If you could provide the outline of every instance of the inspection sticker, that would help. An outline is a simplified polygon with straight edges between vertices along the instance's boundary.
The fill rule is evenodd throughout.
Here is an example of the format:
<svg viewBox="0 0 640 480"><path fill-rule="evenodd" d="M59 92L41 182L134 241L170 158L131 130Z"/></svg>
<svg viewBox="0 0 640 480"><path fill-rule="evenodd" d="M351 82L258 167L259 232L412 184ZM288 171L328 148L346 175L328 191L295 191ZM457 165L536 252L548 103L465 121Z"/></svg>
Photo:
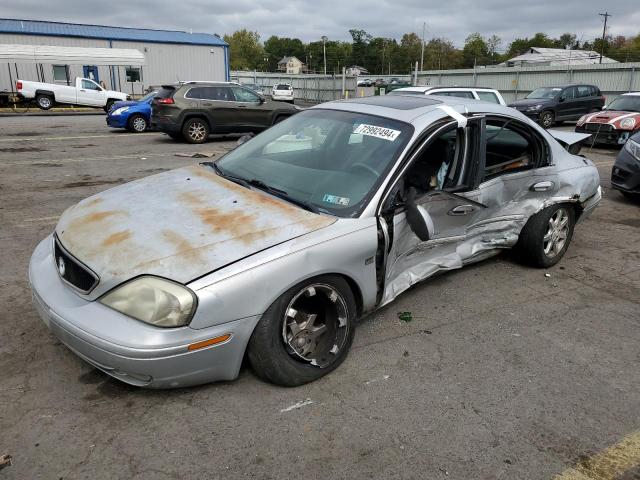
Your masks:
<svg viewBox="0 0 640 480"><path fill-rule="evenodd" d="M361 124L352 133L365 135L383 139L390 141L394 141L399 136L401 132L397 130L376 126L373 125Z"/></svg>
<svg viewBox="0 0 640 480"><path fill-rule="evenodd" d="M337 196L328 194L323 195L323 202L335 204L343 206L348 206L350 202L350 198Z"/></svg>

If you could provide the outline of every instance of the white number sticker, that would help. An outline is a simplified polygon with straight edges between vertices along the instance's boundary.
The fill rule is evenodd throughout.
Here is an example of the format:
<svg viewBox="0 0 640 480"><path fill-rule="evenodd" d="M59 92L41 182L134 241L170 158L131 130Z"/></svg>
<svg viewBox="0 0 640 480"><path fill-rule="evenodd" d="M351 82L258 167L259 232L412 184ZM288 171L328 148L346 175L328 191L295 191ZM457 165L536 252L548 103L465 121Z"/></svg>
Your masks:
<svg viewBox="0 0 640 480"><path fill-rule="evenodd" d="M379 138L390 141L394 141L400 135L400 131L382 127L372 125L360 124L352 133L359 134Z"/></svg>

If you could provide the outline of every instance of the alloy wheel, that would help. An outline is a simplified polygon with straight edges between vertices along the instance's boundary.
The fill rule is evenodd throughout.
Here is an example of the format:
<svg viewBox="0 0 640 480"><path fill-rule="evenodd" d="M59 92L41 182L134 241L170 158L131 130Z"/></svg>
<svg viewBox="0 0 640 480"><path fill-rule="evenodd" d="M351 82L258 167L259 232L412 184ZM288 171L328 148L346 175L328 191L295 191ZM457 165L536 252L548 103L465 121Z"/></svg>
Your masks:
<svg viewBox="0 0 640 480"><path fill-rule="evenodd" d="M553 114L550 112L546 112L542 114L541 119L541 123L543 127L548 128L552 126L553 124Z"/></svg>
<svg viewBox="0 0 640 480"><path fill-rule="evenodd" d="M144 118L140 117L135 117L132 123L133 129L137 132L143 132L146 130L147 124L146 120Z"/></svg>
<svg viewBox="0 0 640 480"><path fill-rule="evenodd" d="M205 139L206 129L205 125L199 122L193 122L189 127L188 134L191 139L195 141L200 141Z"/></svg>
<svg viewBox="0 0 640 480"><path fill-rule="evenodd" d="M287 352L296 359L321 368L328 366L337 358L347 342L349 335L348 311L345 300L339 292L330 285L322 284L314 284L305 287L293 297L285 311L282 326L282 336Z"/></svg>
<svg viewBox="0 0 640 480"><path fill-rule="evenodd" d="M44 97L40 97L38 102L41 107L46 109L50 107L51 107L51 101L49 97L43 96Z"/></svg>
<svg viewBox="0 0 640 480"><path fill-rule="evenodd" d="M545 255L550 258L556 257L563 249L567 240L569 232L569 212L564 208L560 208L550 217L547 230L543 238L543 247Z"/></svg>

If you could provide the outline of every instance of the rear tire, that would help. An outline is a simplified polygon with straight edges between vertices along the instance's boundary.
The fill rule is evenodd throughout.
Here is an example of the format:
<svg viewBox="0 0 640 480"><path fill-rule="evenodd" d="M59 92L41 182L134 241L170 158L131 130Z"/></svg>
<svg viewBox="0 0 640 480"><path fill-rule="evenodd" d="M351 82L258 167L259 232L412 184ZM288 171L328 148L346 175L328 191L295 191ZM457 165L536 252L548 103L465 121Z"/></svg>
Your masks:
<svg viewBox="0 0 640 480"><path fill-rule="evenodd" d="M141 133L145 132L148 128L148 123L146 119L143 115L137 114L133 114L129 119L127 123L127 127L131 132L136 133Z"/></svg>
<svg viewBox="0 0 640 480"><path fill-rule="evenodd" d="M540 268L548 268L558 263L565 253L571 241L575 224L575 211L570 205L560 204L547 207L530 218L521 232L516 248L521 259L529 265Z"/></svg>
<svg viewBox="0 0 640 480"><path fill-rule="evenodd" d="M182 130L182 135L186 142L193 144L201 144L207 141L210 131L208 123L203 118L191 118L184 123Z"/></svg>
<svg viewBox="0 0 640 480"><path fill-rule="evenodd" d="M301 385L315 380L329 373L339 366L346 358L354 337L357 311L354 296L347 282L341 277L333 275L324 275L300 283L287 291L269 307L256 327L252 335L247 348L248 359L255 373L263 379L275 384L292 387Z"/></svg>
<svg viewBox="0 0 640 480"><path fill-rule="evenodd" d="M52 107L54 102L52 97L48 95L37 95L36 98L36 102L39 108L43 110L48 110Z"/></svg>

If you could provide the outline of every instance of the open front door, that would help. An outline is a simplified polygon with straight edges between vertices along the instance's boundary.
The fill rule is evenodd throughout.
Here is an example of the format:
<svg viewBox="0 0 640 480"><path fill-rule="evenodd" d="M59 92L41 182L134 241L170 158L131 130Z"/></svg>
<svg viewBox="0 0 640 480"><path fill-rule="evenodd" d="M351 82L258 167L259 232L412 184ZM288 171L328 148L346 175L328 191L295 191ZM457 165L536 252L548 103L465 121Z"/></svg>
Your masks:
<svg viewBox="0 0 640 480"><path fill-rule="evenodd" d="M478 200L480 195L478 187L484 154L482 135L484 128L484 117L469 118L466 127L460 129L455 121L440 128L426 139L413 155L411 160L390 191L380 218L387 239L388 249L385 260L386 269L381 304L387 303L409 287L441 270L447 270L462 267L463 259L470 253L457 251L465 239L467 227L472 225L485 207ZM423 229L413 224L411 212L415 207L424 222Z"/></svg>

